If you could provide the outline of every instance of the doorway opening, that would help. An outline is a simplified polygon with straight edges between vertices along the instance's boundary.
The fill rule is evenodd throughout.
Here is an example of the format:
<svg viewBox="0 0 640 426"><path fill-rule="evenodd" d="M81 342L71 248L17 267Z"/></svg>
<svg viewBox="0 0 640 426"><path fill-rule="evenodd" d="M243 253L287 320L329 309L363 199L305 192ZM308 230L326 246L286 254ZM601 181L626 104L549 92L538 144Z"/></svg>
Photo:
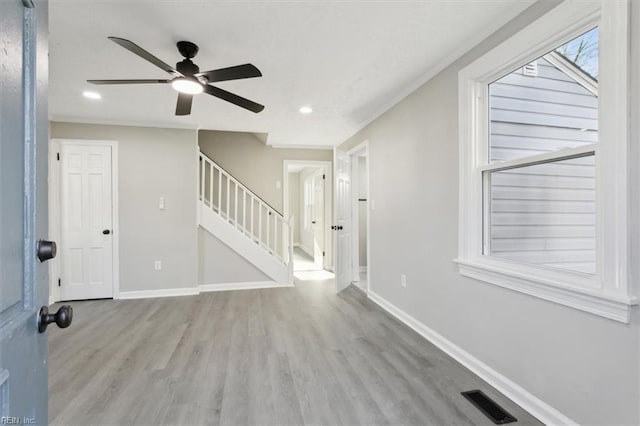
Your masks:
<svg viewBox="0 0 640 426"><path fill-rule="evenodd" d="M352 236L352 283L367 294L369 279L368 275L369 255L368 251L369 231L369 177L368 150L366 145L362 147L359 146L355 152L351 153L352 195L351 193L352 203L352 225L353 229Z"/></svg>
<svg viewBox="0 0 640 426"><path fill-rule="evenodd" d="M294 232L294 277L300 280L321 280L333 278L332 269L332 248L330 228L332 207L331 202L332 198L331 189L331 162L319 161L285 160L283 182L284 216L292 221Z"/></svg>

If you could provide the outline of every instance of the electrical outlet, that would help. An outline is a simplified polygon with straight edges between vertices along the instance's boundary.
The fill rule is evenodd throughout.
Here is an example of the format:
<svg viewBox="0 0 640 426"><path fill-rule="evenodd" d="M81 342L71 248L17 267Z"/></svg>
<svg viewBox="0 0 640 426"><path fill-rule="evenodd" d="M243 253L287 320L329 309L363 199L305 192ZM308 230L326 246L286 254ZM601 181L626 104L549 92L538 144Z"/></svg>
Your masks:
<svg viewBox="0 0 640 426"><path fill-rule="evenodd" d="M162 261L158 260L157 259L154 263L154 268L157 272L158 271L162 269Z"/></svg>
<svg viewBox="0 0 640 426"><path fill-rule="evenodd" d="M407 284L406 274L401 274L401 279L400 279L402 288L403 287L406 288Z"/></svg>

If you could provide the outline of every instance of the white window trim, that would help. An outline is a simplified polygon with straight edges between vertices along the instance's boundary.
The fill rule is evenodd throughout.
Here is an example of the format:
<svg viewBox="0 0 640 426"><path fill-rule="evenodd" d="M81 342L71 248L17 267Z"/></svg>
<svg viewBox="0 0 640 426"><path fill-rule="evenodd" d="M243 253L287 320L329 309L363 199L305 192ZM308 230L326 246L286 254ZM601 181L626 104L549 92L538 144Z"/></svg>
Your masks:
<svg viewBox="0 0 640 426"><path fill-rule="evenodd" d="M628 283L628 163L627 152L629 141L628 103L629 75L629 1L603 1L589 2L564 2L459 72L460 195L459 226L459 253L456 261L461 275L473 278L622 322L629 323L631 307L639 303L632 293ZM483 255L483 189L482 171L488 168L488 87L489 83L545 54L596 25L600 27L599 112L607 111L599 116L599 139L596 157L596 217L596 274L592 275L552 269Z"/></svg>

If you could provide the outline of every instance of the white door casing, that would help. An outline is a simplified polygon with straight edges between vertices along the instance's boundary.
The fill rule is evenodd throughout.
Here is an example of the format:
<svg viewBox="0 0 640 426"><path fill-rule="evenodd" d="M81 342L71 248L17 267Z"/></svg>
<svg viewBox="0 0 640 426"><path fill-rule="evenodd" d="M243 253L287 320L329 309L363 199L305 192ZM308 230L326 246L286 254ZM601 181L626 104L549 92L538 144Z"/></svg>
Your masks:
<svg viewBox="0 0 640 426"><path fill-rule="evenodd" d="M60 293L60 300L71 300L109 298L114 296L113 283L114 258L113 254L114 216L112 176L113 170L113 154L111 145L90 142L60 141L60 148L60 275L61 280Z"/></svg>
<svg viewBox="0 0 640 426"><path fill-rule="evenodd" d="M319 169L314 173L313 180L313 202L312 215L313 219L312 224L314 245L314 261L319 267L324 267L324 250L325 248L324 239L325 219L324 221L325 190L324 186L325 182L324 173L323 169Z"/></svg>
<svg viewBox="0 0 640 426"><path fill-rule="evenodd" d="M335 249L335 280L336 292L340 292L350 285L352 276L351 269L351 257L352 251L351 238L351 158L349 154L334 148L334 165L335 199L334 210L336 239L334 239Z"/></svg>

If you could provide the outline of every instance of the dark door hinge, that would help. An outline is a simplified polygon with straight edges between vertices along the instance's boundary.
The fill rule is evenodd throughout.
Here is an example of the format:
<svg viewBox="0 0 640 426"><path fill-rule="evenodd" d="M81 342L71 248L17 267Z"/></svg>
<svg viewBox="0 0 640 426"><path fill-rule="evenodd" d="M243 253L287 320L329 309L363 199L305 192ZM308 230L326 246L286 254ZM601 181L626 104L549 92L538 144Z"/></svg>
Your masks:
<svg viewBox="0 0 640 426"><path fill-rule="evenodd" d="M60 161L60 154L58 151L57 156L57 160Z"/></svg>
<svg viewBox="0 0 640 426"><path fill-rule="evenodd" d="M324 180L326 179L326 175L324 173L322 176L323 181Z"/></svg>
<svg viewBox="0 0 640 426"><path fill-rule="evenodd" d="M323 258L325 256L325 252L323 250L322 254Z"/></svg>
<svg viewBox="0 0 640 426"><path fill-rule="evenodd" d="M58 286L61 287L61 280L59 277L58 282Z"/></svg>

